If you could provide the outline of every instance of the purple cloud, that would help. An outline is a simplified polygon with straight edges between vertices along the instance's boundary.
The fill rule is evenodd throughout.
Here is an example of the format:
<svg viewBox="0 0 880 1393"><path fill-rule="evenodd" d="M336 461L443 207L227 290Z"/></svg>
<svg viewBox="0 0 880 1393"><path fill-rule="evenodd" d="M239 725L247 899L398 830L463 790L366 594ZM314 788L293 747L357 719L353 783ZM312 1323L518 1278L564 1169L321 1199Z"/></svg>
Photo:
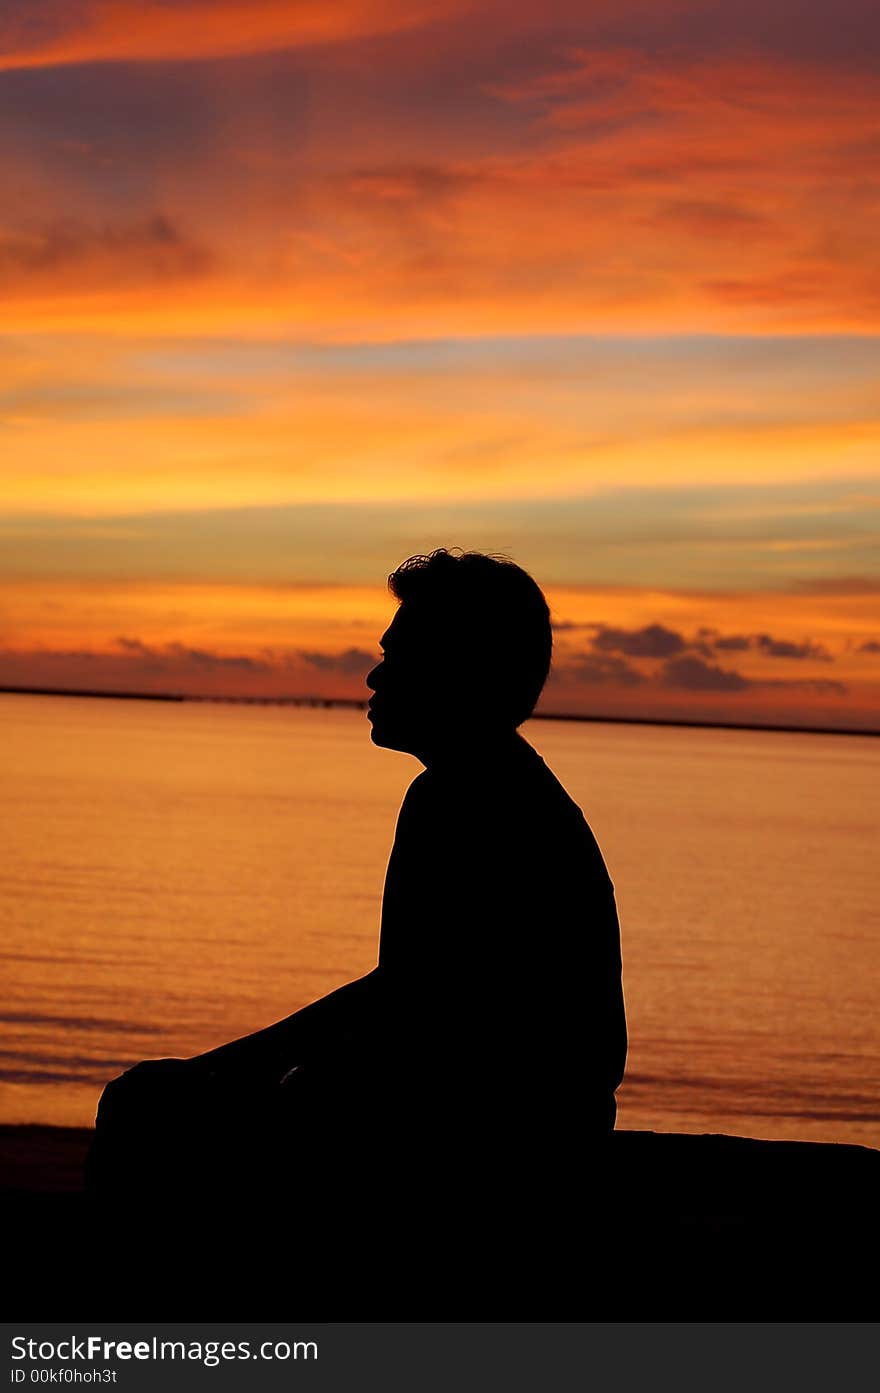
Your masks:
<svg viewBox="0 0 880 1393"><path fill-rule="evenodd" d="M809 659L829 662L833 659L826 649L821 645L812 643L809 639L799 643L776 639L766 633L754 636L755 647L768 656L800 660Z"/></svg>
<svg viewBox="0 0 880 1393"><path fill-rule="evenodd" d="M178 642L173 642L157 647L148 644L137 638L121 636L114 641L117 648L121 649L124 655L144 661L154 668L169 668L183 664L203 669L231 669L245 671L270 671L271 663L243 654L227 654L203 648L190 647Z"/></svg>
<svg viewBox="0 0 880 1393"><path fill-rule="evenodd" d="M335 672L347 675L364 676L377 662L376 655L361 649L350 648L341 652L330 653L300 650L299 657L320 671Z"/></svg>
<svg viewBox="0 0 880 1393"><path fill-rule="evenodd" d="M573 681L592 685L610 683L628 686L634 686L645 681L644 675L633 665L617 655L586 652L566 660L553 668L551 679L561 682Z"/></svg>
<svg viewBox="0 0 880 1393"><path fill-rule="evenodd" d="M712 639L712 645L716 650L723 651L743 651L748 649L751 645L751 641L749 637L744 635L730 635L726 636L720 634Z"/></svg>
<svg viewBox="0 0 880 1393"><path fill-rule="evenodd" d="M689 645L682 635L660 624L654 623L635 630L625 630L602 625L592 641L595 650L621 653L631 657L664 658L683 652Z"/></svg>
<svg viewBox="0 0 880 1393"><path fill-rule="evenodd" d="M661 673L661 684L668 687L677 687L693 691L713 692L726 692L741 691L750 687L754 684L738 672L728 669L723 669L696 656L684 656L672 659L665 664Z"/></svg>

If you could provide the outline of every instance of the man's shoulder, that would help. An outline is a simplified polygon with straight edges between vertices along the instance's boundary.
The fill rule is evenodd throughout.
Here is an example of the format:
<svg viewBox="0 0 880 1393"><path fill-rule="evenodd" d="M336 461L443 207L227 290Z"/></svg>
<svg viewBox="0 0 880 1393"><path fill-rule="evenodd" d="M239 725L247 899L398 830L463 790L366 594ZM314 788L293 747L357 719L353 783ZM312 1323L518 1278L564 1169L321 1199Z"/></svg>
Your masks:
<svg viewBox="0 0 880 1393"><path fill-rule="evenodd" d="M477 761L472 767L460 767L453 771L425 769L414 778L406 790L400 812L400 822L405 825L424 819L451 820L461 829L471 826L502 829L511 834L515 829L541 831L545 837L593 841L593 836L581 807L535 749L521 737L507 759L484 766Z"/></svg>
<svg viewBox="0 0 880 1393"><path fill-rule="evenodd" d="M518 811L530 807L536 816L557 823L564 823L574 828L586 825L582 809L555 773L533 747L522 741L524 747L511 771L512 777L504 792L511 798L512 804Z"/></svg>
<svg viewBox="0 0 880 1393"><path fill-rule="evenodd" d="M530 836L551 856L559 877L589 875L613 889L599 845L581 806L553 771L533 749L534 761L529 763L528 776L522 786L522 802L514 805Z"/></svg>

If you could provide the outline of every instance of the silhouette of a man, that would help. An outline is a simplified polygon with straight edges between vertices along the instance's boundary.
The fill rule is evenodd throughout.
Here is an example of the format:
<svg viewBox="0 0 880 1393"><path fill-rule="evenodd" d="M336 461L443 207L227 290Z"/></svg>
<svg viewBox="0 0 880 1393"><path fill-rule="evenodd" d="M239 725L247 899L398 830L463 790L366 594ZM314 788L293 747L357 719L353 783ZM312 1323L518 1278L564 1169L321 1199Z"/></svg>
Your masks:
<svg viewBox="0 0 880 1393"><path fill-rule="evenodd" d="M549 671L552 643L549 607L531 576L506 559L440 550L405 561L389 579L400 607L381 641L383 657L367 678L373 743L412 754L426 766L407 790L400 812L384 890L378 964L372 972L265 1030L190 1060L140 1065L104 1090L91 1172L99 1187L156 1184L156 1099L180 1127L179 1168L201 1144L241 1159L241 1144L274 1146L282 1132L302 1159L310 1136L333 1138L323 1154L345 1154L367 1130L398 1154L403 1143L413 1167L440 1166L448 1183L520 1186L526 1177L576 1174L585 1140L610 1133L626 1054L619 934L612 884L584 815L517 729L531 714Z"/></svg>

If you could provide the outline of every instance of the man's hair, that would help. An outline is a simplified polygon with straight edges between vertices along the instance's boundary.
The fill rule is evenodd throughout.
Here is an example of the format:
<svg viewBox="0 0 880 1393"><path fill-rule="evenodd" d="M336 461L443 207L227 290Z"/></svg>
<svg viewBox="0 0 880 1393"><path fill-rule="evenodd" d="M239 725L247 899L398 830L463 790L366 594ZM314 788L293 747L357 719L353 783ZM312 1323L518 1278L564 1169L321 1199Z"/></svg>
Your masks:
<svg viewBox="0 0 880 1393"><path fill-rule="evenodd" d="M478 690L485 694L500 719L518 726L531 715L547 677L552 657L552 634L549 608L542 591L530 575L507 557L442 548L406 559L389 577L389 589L399 601L448 627L454 640L454 651Z"/></svg>

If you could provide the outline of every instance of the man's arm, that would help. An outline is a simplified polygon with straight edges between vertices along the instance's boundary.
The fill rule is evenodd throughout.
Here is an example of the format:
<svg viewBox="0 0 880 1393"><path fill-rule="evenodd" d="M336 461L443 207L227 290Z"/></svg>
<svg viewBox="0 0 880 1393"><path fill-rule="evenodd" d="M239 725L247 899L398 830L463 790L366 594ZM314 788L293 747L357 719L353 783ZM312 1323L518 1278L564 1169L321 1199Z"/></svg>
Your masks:
<svg viewBox="0 0 880 1393"><path fill-rule="evenodd" d="M376 1008L380 985L379 970L374 968L368 975L346 984L271 1026L223 1045L187 1061L210 1077L234 1075L245 1080L250 1073L256 1078L278 1077L318 1053L333 1051L365 1026Z"/></svg>
<svg viewBox="0 0 880 1393"><path fill-rule="evenodd" d="M87 1185L96 1190L131 1188L142 1175L148 1185L156 1183L162 1158L174 1157L175 1138L182 1138L195 1120L200 1126L210 1117L243 1117L276 1094L285 1076L298 1065L341 1049L366 1025L377 1008L378 969L347 984L274 1025L190 1059L146 1060L107 1084L98 1107L95 1137L87 1165Z"/></svg>

